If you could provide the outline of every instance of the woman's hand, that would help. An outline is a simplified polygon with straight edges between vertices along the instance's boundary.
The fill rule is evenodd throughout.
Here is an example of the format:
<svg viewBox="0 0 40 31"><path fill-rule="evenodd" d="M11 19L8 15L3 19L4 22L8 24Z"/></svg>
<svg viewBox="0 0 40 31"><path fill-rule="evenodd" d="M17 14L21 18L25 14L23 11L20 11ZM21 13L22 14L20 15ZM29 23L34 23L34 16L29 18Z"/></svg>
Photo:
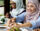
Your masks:
<svg viewBox="0 0 40 31"><path fill-rule="evenodd" d="M16 18L12 18L7 21L7 26L11 26L15 24Z"/></svg>
<svg viewBox="0 0 40 31"><path fill-rule="evenodd" d="M16 18L11 18L10 20L13 22L15 22Z"/></svg>
<svg viewBox="0 0 40 31"><path fill-rule="evenodd" d="M16 23L12 26L18 28L20 27L20 25Z"/></svg>

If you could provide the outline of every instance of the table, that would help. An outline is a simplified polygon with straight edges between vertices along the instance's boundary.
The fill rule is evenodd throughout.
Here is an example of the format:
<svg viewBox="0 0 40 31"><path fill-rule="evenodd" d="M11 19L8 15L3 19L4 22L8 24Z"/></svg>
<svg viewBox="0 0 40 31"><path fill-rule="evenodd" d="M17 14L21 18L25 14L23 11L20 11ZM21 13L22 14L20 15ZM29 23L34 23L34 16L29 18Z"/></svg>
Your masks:
<svg viewBox="0 0 40 31"><path fill-rule="evenodd" d="M3 24L0 24L0 31L7 31L6 27L8 26L3 26Z"/></svg>
<svg viewBox="0 0 40 31"><path fill-rule="evenodd" d="M0 31L7 31L7 29L6 29L2 27L1 26Z"/></svg>

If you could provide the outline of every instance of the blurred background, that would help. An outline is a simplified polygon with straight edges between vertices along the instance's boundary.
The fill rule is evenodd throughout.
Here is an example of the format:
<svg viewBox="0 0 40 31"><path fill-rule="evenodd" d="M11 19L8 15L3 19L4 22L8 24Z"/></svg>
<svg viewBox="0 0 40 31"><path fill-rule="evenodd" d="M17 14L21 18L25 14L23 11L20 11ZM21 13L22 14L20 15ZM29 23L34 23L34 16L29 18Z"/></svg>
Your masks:
<svg viewBox="0 0 40 31"><path fill-rule="evenodd" d="M0 6L4 6L4 0L0 0Z"/></svg>
<svg viewBox="0 0 40 31"><path fill-rule="evenodd" d="M2 15L3 17L4 15L4 0L0 0L0 19Z"/></svg>

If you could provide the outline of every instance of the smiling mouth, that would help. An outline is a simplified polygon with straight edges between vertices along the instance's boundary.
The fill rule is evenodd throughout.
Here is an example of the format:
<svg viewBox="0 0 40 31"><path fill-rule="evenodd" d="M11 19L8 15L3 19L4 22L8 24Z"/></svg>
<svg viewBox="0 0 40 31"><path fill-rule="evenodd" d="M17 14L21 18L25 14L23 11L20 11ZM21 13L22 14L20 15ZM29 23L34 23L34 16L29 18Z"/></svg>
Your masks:
<svg viewBox="0 0 40 31"><path fill-rule="evenodd" d="M33 10L28 10L28 12L31 12Z"/></svg>

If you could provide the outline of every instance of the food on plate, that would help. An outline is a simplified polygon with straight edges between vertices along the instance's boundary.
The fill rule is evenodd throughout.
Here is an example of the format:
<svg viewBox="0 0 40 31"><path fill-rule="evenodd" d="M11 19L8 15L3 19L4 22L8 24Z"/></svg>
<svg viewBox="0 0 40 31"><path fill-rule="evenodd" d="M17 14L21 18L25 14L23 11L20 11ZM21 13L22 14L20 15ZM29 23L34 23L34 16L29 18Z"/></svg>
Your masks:
<svg viewBox="0 0 40 31"><path fill-rule="evenodd" d="M21 31L19 28L13 27L10 29L8 30L10 31Z"/></svg>

